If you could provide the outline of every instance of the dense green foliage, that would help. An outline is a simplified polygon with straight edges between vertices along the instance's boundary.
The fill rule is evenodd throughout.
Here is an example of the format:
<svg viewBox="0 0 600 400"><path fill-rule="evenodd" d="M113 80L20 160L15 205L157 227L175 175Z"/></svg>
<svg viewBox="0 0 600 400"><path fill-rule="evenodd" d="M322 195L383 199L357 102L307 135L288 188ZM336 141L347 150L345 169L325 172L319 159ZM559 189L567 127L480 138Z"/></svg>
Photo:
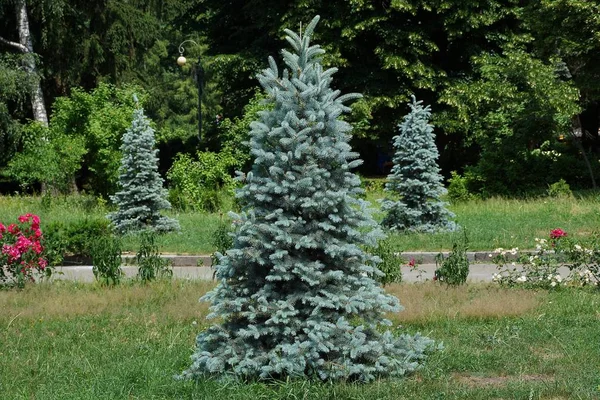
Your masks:
<svg viewBox="0 0 600 400"><path fill-rule="evenodd" d="M220 153L233 134L239 138L248 134L239 130L249 114L243 110L257 90L253 76L263 68L265 57L281 48L283 28L297 27L311 15L320 14L325 22L317 36L326 51L324 66L338 66L338 90L364 93L346 119L354 125L353 140L366 162L360 172L370 175L384 172L380 160L390 156L388 149L394 127L407 110L406 104L412 94L433 106L442 173L447 179L453 170L467 179L466 185L471 194L484 195L546 190L547 185L562 179L576 189L592 186L590 175L600 175L598 129L600 125L600 39L600 4L584 0L400 0L339 2L290 0L267 5L261 0L149 0L88 2L72 0L25 0L34 54L22 54L11 42L18 42L16 11L20 1L0 0L0 135L0 191L38 190L40 182L59 191L81 189L106 196L115 189L119 156L118 127L130 113L131 102L117 93L134 85L146 93L144 106L148 115L155 123L157 143L161 151L160 172L165 175L180 152L194 157L197 151ZM31 125L30 91L39 79L51 120L49 131ZM247 148L235 145L233 155L246 172L250 165ZM198 58L205 69L204 95L200 100L195 80ZM179 42L193 38L184 48L188 63L181 69L175 64ZM571 121L579 117L584 135L572 136ZM198 139L198 100L204 116L202 142ZM34 59L37 71L31 74L23 66L24 56Z"/></svg>
<svg viewBox="0 0 600 400"><path fill-rule="evenodd" d="M385 328L389 323L383 314L400 310L399 302L395 297L387 295L374 279L381 272L375 267L376 259L364 251L362 246L373 246L379 234L364 202L356 198L361 191L359 177L350 170L360 164L348 143L351 126L339 117L350 109L343 102L356 98L356 94L342 95L331 88L335 68L324 70L321 64L322 48L309 42L318 20L316 16L300 35L286 29L286 38L293 50L282 50L285 68L281 71L273 58L269 58L270 67L257 76L273 106L259 114L259 120L251 124L250 149L256 160L237 195L242 207L242 214L235 216L237 227L232 249L219 259L216 274L220 284L203 299L211 301L211 316L219 320L198 335L191 366L183 373L183 377L200 379L207 376L234 377L253 380L296 378L330 381L356 380L368 382L382 376L402 376L417 369L433 341L419 335L395 334Z"/></svg>

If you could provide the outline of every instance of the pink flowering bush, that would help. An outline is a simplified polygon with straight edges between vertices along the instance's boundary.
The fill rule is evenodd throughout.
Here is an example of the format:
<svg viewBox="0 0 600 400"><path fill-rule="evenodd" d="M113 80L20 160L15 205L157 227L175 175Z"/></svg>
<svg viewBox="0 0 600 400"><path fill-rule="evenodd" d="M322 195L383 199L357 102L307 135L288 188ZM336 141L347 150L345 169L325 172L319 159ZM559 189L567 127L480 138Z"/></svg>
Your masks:
<svg viewBox="0 0 600 400"><path fill-rule="evenodd" d="M43 236L40 227L40 220L38 216L29 213L18 217L18 223L12 223L6 226L0 222L0 284L11 283L22 288L27 281L34 281L34 275L48 276L51 274L51 270L48 266L47 260L44 254L44 249L41 243Z"/></svg>

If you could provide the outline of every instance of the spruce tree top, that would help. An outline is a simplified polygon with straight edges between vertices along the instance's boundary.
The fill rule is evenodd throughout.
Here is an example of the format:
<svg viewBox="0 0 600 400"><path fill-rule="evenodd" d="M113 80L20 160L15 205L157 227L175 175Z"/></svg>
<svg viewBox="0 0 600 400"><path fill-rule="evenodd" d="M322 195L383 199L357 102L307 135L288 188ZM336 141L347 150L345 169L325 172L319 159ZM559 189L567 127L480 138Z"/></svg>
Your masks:
<svg viewBox="0 0 600 400"><path fill-rule="evenodd" d="M380 333L380 326L390 323L383 318L386 312L400 310L397 299L386 294L373 278L379 272L375 267L375 259L363 250L362 245L374 245L379 233L363 202L356 197L361 191L359 178L350 170L361 163L348 145L350 125L338 118L348 109L342 102L359 96L354 94L342 96L330 86L335 69L323 70L320 61L323 49L310 45L310 37L319 19L315 18L307 27L303 36L285 30L294 52L282 51L286 67L281 74L274 60L269 58L270 67L257 77L269 96L272 107L260 113L260 121L252 123L250 147L255 159L252 170L245 179L246 184L238 193L244 212L234 217L238 223L233 246L219 261L217 268L218 286L204 298L212 301L210 317L219 317L220 322L199 335L192 365L183 375L187 377L228 374L247 379L260 379L294 377L371 380L378 376L403 374L416 368L430 340L406 335L396 339L390 332Z"/></svg>

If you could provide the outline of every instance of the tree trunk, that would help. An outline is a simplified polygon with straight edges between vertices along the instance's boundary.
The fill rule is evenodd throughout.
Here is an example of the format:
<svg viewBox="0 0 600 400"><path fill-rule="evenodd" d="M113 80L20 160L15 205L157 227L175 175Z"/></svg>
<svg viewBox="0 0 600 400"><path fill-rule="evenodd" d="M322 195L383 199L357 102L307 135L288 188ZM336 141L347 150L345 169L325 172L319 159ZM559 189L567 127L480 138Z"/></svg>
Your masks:
<svg viewBox="0 0 600 400"><path fill-rule="evenodd" d="M36 76L37 69L35 63L35 59L33 55L33 48L28 17L26 4L25 0L19 0L16 2L17 26L19 37L19 43L25 48L24 67L29 74ZM48 118L46 108L44 102L40 79L36 79L36 83L31 92L31 98L34 120L39 122L48 127Z"/></svg>
<svg viewBox="0 0 600 400"><path fill-rule="evenodd" d="M595 191L597 188L597 186L594 174L593 169L583 146L583 139L584 131L579 114L573 118L573 127L572 136L575 144L582 155L584 159L586 165L590 176L593 188Z"/></svg>

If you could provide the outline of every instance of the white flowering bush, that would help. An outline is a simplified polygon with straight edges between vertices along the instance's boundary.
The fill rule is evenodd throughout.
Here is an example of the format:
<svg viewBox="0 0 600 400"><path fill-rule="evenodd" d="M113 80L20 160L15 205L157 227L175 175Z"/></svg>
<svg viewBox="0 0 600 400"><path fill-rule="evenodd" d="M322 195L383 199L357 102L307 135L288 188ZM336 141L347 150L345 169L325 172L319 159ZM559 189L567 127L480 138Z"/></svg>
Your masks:
<svg viewBox="0 0 600 400"><path fill-rule="evenodd" d="M571 240L565 240L560 249L565 259L565 264L571 272L569 277L572 282L580 286L594 286L600 289L600 236L596 234L586 243L581 244Z"/></svg>
<svg viewBox="0 0 600 400"><path fill-rule="evenodd" d="M497 266L498 270L493 276L493 281L504 286L516 286L528 288L556 289L565 286L589 286L600 287L600 236L596 235L587 243L580 243L567 237L567 233L560 229L556 229L550 232L550 239L536 239L536 249L535 253L527 252L520 252L518 248L507 250L500 248L495 250L495 254L490 254L490 257ZM561 275L560 267L565 267Z"/></svg>

